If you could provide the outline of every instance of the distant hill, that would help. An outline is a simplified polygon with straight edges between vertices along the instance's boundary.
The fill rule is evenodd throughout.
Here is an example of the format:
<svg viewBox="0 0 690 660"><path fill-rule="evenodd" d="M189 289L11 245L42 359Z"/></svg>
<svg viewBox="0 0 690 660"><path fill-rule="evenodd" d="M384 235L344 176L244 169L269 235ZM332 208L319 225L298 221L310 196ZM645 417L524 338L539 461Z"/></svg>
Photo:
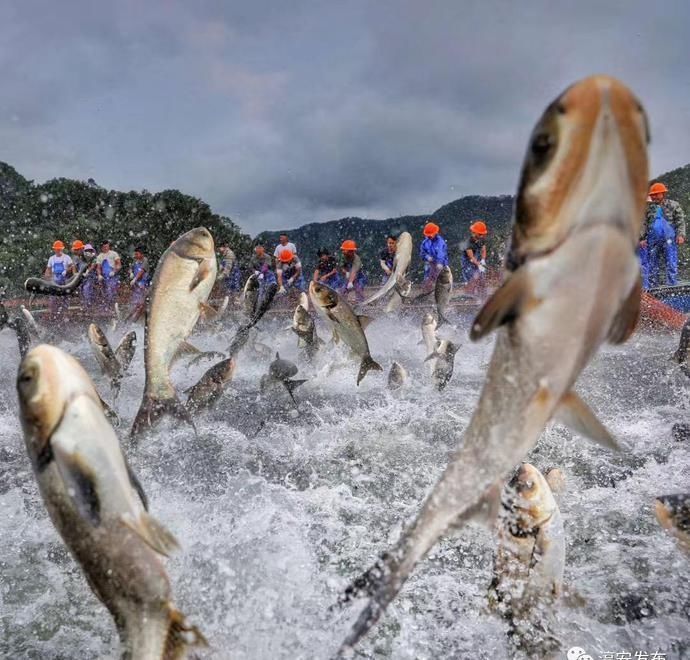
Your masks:
<svg viewBox="0 0 690 660"><path fill-rule="evenodd" d="M75 239L93 243L98 250L98 243L106 238L112 241L114 249L121 255L124 267L128 267L134 247L141 244L145 247L153 266L163 252L176 237L196 226L206 226L212 233L217 242L229 241L246 262L250 256L251 240L228 218L215 214L205 202L174 189L152 194L146 190L123 192L101 188L92 180L85 182L61 178L37 185L25 178L7 163L0 163L0 289L16 294L27 277L41 275L52 252L51 245L58 238L68 245Z"/></svg>

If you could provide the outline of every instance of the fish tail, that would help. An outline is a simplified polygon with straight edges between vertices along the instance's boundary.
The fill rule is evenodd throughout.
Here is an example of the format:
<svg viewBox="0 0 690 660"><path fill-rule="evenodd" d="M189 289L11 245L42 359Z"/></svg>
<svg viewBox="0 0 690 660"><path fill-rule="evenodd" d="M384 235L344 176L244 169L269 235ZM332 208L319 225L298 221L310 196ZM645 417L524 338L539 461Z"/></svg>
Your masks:
<svg viewBox="0 0 690 660"><path fill-rule="evenodd" d="M136 438L154 427L159 420L166 415L170 415L189 424L196 434L196 428L188 410L179 400L176 396L168 398L157 398L145 393L141 405L133 423L130 435L131 438Z"/></svg>
<svg viewBox="0 0 690 660"><path fill-rule="evenodd" d="M361 363L360 368L357 379L357 384L358 386L363 379L370 370L383 371L383 369L371 356L367 355L368 356L363 357Z"/></svg>
<svg viewBox="0 0 690 660"><path fill-rule="evenodd" d="M208 642L204 636L197 627L187 623L184 614L175 608L172 603L168 603L168 629L162 656L160 660L180 660L186 656L186 650L190 647L208 647Z"/></svg>

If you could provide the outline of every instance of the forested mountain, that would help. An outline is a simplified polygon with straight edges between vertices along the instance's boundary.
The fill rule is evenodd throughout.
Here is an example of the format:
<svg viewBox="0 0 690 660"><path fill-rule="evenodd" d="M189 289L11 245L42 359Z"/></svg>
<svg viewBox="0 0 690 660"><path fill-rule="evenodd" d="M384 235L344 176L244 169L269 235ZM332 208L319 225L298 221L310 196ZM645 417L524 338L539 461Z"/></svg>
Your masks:
<svg viewBox="0 0 690 660"><path fill-rule="evenodd" d="M97 250L99 241L109 239L127 267L135 246L144 245L154 266L162 253L177 236L196 226L206 226L218 242L228 240L245 259L250 254L251 240L228 218L214 214L205 202L175 190L152 193L145 190L125 192L103 189L92 180L85 182L61 178L37 185L23 177L10 165L0 162L0 288L16 293L27 277L43 273L54 240L61 239L68 247L74 239L93 243Z"/></svg>

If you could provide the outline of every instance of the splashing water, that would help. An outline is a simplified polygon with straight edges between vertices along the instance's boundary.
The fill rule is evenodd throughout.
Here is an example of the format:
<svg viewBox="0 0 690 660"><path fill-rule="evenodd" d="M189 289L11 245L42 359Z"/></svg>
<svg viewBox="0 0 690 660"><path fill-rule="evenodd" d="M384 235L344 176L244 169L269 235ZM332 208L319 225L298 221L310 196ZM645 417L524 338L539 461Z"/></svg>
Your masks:
<svg viewBox="0 0 690 660"><path fill-rule="evenodd" d="M444 328L439 334L462 342L451 382L442 394L433 389L425 365L418 318L406 320L378 319L367 329L373 355L387 370L395 359L411 374L402 391L388 393L385 374L370 373L358 388L354 385L358 366L341 347L325 347L313 365L305 364L284 321L265 321L259 340L300 366L299 378L310 378L296 393L298 411L279 392L270 400L259 394L259 380L273 356L246 348L239 356L235 380L215 410L197 418L199 436L176 424L164 425L128 454L149 496L151 512L179 538L183 548L167 563L178 607L205 633L211 645L208 658L326 658L334 653L359 611L358 605L337 614L327 612L342 589L396 539L440 474L476 403L494 340L469 344L466 329ZM670 658L690 657L688 560L653 518L653 500L656 495L688 491L690 468L689 446L670 437L672 423L689 420L686 379L669 360L675 338L636 335L624 347L604 347L576 386L626 449L614 456L557 425L549 427L528 459L540 468L562 467L568 484L560 500L567 536L566 582L585 602L577 608L559 605L557 631L564 648L581 647L594 657L605 652L663 651ZM119 658L119 641L109 615L95 597L48 519L25 453L17 412L14 378L18 361L14 336L1 333L0 348L4 377L0 383L0 501L3 513L0 519L0 657L14 658ZM445 538L421 565L358 652L366 658L510 658L505 623L486 612L486 591L491 578L493 538L488 528L470 524L455 536ZM143 390L143 354L140 347L115 407L124 420L118 434L125 437ZM107 380L101 375L84 337L61 346L82 361L107 401L111 401ZM172 373L180 391L196 382L209 363L187 369L184 359ZM224 350L233 333L195 335L193 342L204 349Z"/></svg>

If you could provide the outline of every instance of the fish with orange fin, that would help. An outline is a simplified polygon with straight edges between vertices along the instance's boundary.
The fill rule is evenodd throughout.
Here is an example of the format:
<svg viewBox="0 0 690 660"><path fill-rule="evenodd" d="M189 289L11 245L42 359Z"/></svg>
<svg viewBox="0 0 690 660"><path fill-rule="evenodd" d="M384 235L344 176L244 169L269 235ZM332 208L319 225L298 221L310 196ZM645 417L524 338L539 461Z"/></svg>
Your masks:
<svg viewBox="0 0 690 660"><path fill-rule="evenodd" d="M472 325L470 338L477 341L495 330L498 335L478 405L443 474L395 546L349 588L339 601L341 605L362 596L369 600L339 650L346 655L376 623L416 567L446 532L476 517L489 517L497 510L496 498L513 467L533 448L547 423L554 418L609 449L618 447L610 434L572 389L580 373L604 342L621 343L633 332L639 315L641 284L636 252L648 181L648 125L643 107L626 86L611 77L593 76L571 86L548 106L532 133L525 158L515 208L515 220L503 284L485 304Z"/></svg>

